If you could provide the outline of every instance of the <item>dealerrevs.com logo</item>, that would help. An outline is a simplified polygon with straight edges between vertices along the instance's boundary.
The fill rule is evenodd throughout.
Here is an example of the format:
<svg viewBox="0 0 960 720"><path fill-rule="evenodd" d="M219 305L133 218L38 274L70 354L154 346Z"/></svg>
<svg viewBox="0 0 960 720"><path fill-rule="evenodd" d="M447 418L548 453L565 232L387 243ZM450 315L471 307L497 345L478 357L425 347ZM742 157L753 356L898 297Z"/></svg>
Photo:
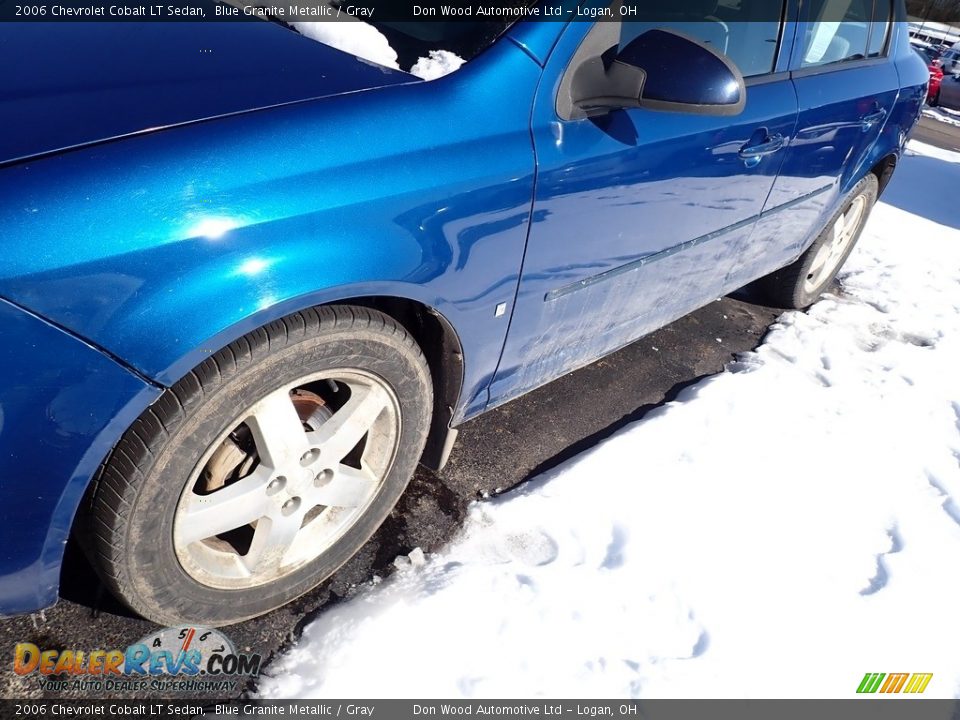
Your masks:
<svg viewBox="0 0 960 720"><path fill-rule="evenodd" d="M31 643L16 644L14 655L14 672L21 676L36 676L42 689L54 691L74 690L115 692L138 691L234 691L241 682L259 674L261 659L260 654L238 653L229 639L218 630L188 626L163 629L145 637L122 650L118 649L42 649Z"/></svg>

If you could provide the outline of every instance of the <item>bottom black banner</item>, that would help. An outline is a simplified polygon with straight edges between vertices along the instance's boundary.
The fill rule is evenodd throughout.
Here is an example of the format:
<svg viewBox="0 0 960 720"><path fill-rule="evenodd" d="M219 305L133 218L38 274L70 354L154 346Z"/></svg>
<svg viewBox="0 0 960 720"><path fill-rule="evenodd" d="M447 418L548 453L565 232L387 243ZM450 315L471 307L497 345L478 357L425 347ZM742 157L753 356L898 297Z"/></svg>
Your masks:
<svg viewBox="0 0 960 720"><path fill-rule="evenodd" d="M601 717L622 720L685 720L689 718L708 718L712 720L856 720L901 720L960 720L960 701L894 697L872 697L847 700L479 700L324 700L268 701L106 700L75 701L69 700L0 700L0 718L211 718L247 718L262 717L402 720L473 717L523 718L540 717L556 720L582 720Z"/></svg>

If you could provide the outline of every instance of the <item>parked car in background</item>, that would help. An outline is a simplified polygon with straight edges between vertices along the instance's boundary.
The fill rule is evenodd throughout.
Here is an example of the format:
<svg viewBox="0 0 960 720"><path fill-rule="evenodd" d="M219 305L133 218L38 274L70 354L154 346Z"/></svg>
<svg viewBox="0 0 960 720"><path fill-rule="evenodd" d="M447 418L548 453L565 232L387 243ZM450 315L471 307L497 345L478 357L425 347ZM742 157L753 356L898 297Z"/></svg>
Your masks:
<svg viewBox="0 0 960 720"><path fill-rule="evenodd" d="M941 67L945 75L956 75L960 74L960 48L954 47L943 52L938 59Z"/></svg>
<svg viewBox="0 0 960 720"><path fill-rule="evenodd" d="M912 39L910 42L911 47L922 54L928 62L935 62L940 56L946 48L943 48Z"/></svg>
<svg viewBox="0 0 960 720"><path fill-rule="evenodd" d="M960 111L960 75L952 75L948 76L944 76L941 82L936 100L934 104L943 108Z"/></svg>
<svg viewBox="0 0 960 720"><path fill-rule="evenodd" d="M924 60L928 65L940 65L940 57L942 54L942 50L929 46L929 45L912 42L911 46L915 51L919 53Z"/></svg>
<svg viewBox="0 0 960 720"><path fill-rule="evenodd" d="M419 462L440 469L464 421L602 357L724 294L755 281L773 304L805 309L831 284L895 170L925 99L929 70L908 44L903 1L815 0L728 4L649 0L645 21L374 23L370 30L388 40L401 34L410 59L442 48L467 60L459 70L432 82L334 50L272 22L0 24L0 63L18 70L4 79L0 147L0 506L7 509L0 533L0 613L26 613L54 603L67 535L74 531L107 588L135 611L160 624L226 625L275 609L319 584L361 548L395 505ZM558 17L619 7L608 0L543 0Z"/></svg>
<svg viewBox="0 0 960 720"><path fill-rule="evenodd" d="M923 61L927 64L929 73L929 82L927 96L927 103L934 107L938 104L940 88L944 75L939 63L938 55L935 51L922 49L914 45L914 48Z"/></svg>

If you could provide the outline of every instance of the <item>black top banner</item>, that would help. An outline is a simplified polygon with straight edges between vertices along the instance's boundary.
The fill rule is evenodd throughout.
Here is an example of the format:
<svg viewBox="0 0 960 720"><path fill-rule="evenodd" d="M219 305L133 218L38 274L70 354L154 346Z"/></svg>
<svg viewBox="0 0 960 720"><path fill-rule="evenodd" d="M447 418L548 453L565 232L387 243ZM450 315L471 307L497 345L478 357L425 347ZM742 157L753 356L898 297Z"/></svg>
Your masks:
<svg viewBox="0 0 960 720"><path fill-rule="evenodd" d="M738 0L543 0L451 0L447 2L432 0L240 0L175 0L163 2L144 0L0 0L0 22L222 22L266 20L285 23L340 21L442 23L471 22L513 22L524 20L555 22L610 20L671 23L719 21L727 23L780 21L786 12L786 0L768 0L750 5L748 14ZM889 18L891 0L861 0L855 8L871 6L873 16L853 17L848 3L825 0L807 0L805 12L812 20L830 22L863 22ZM936 5L937 20L954 19L960 25L960 0L928 0L928 5L920 9L921 20L933 14L931 8Z"/></svg>

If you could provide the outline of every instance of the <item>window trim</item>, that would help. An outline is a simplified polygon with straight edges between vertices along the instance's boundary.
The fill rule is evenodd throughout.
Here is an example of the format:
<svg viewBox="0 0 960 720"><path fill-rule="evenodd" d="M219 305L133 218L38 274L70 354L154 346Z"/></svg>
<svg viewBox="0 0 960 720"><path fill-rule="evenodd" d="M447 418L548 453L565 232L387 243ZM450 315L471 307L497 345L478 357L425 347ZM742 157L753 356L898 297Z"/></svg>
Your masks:
<svg viewBox="0 0 960 720"><path fill-rule="evenodd" d="M879 57L862 58L854 60L839 61L824 65L802 68L791 70L789 74L793 78L802 78L816 75L832 73L883 64L887 62L888 56L877 56Z"/></svg>
<svg viewBox="0 0 960 720"><path fill-rule="evenodd" d="M891 41L894 34L895 26L894 28L896 10L894 4L894 0L874 0L873 13L873 17L876 17L878 6L885 2L888 7L887 19L884 23L887 30L884 45L878 55L867 55L868 59L884 58L888 57L891 46ZM868 35L867 48L869 54L870 45L873 38L874 26L879 23L871 21L870 31Z"/></svg>
<svg viewBox="0 0 960 720"><path fill-rule="evenodd" d="M782 81L790 79L791 73L787 70L776 71L762 75L757 75L744 78L746 87L750 87Z"/></svg>

